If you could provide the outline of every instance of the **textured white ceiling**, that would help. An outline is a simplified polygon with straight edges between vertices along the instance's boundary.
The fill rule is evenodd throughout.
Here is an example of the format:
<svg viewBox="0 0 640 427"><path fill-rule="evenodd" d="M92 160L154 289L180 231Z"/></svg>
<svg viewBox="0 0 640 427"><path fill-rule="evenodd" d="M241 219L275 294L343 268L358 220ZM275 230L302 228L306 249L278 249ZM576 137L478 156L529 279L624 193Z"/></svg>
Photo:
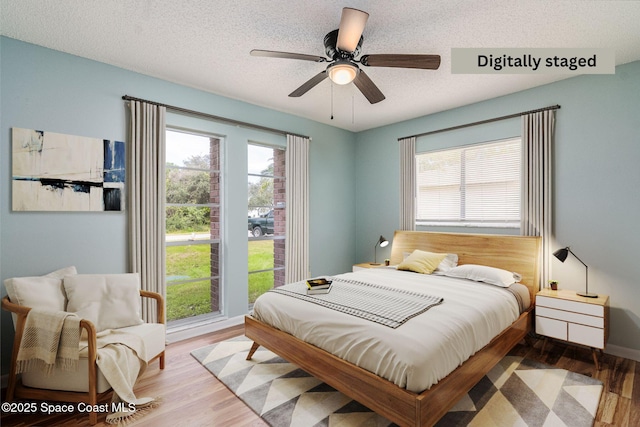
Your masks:
<svg viewBox="0 0 640 427"><path fill-rule="evenodd" d="M0 31L2 35L91 59L243 101L304 117L345 129L358 131L417 117L541 85L568 77L564 75L451 75L450 52L454 47L577 47L614 49L617 65L640 59L640 1L528 0L438 0L368 1L362 0L301 2L290 0L182 0L0 0ZM327 79L300 98L289 98L288 94L324 68L327 64L281 59L252 57L248 54L253 48L319 55L324 55L323 39L326 33L338 27L342 10L346 6L362 9L370 14L364 33L363 54L384 53L424 53L441 55L442 63L438 71L368 67L365 71L386 96L386 100L374 105L369 104L353 85L333 86L333 121L331 117L332 84Z"/></svg>

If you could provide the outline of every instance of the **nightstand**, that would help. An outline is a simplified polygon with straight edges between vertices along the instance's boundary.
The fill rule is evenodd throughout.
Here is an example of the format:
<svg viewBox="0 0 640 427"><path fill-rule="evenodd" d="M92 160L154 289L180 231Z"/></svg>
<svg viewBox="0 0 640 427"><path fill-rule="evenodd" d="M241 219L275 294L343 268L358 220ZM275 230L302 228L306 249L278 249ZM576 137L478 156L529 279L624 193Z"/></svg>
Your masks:
<svg viewBox="0 0 640 427"><path fill-rule="evenodd" d="M600 294L597 298L589 298L578 296L575 291L545 289L536 294L535 311L536 333L546 337L542 347L543 353L547 338L553 338L590 347L596 368L601 369L600 363L596 353L596 348L602 354L607 342L609 327L609 296Z"/></svg>
<svg viewBox="0 0 640 427"><path fill-rule="evenodd" d="M385 264L383 263L374 264L370 263L359 263L361 264L357 264L353 265L352 270L354 272L359 270L373 268L377 268L385 266Z"/></svg>

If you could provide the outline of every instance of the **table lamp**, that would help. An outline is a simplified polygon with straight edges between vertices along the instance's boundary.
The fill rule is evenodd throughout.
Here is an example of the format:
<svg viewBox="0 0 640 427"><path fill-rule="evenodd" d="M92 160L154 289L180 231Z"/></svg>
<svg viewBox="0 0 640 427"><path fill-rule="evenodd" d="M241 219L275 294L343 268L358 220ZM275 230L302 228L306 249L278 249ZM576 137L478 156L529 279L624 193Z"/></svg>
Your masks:
<svg viewBox="0 0 640 427"><path fill-rule="evenodd" d="M576 294L583 297L592 298L596 298L599 296L596 294L588 292L588 266L579 258L571 251L570 247L566 247L561 249L556 250L553 254L557 259L564 263L569 253L570 253L579 261L585 266L586 270L586 285L584 293L577 292Z"/></svg>
<svg viewBox="0 0 640 427"><path fill-rule="evenodd" d="M376 243L374 247L374 263L370 263L370 265L380 265L380 263L377 263L377 248L378 246L382 247L386 247L389 243L381 234L380 236Z"/></svg>

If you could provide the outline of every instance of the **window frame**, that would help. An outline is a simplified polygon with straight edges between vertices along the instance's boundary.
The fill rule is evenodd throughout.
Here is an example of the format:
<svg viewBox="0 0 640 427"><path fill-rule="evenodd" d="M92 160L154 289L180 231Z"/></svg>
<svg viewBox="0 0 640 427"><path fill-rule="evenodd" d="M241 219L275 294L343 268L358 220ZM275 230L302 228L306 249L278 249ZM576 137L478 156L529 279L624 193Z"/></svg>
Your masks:
<svg viewBox="0 0 640 427"><path fill-rule="evenodd" d="M248 277L255 274L270 272L274 272L274 288L277 284L278 279L275 277L278 271L284 277L285 266L284 265L284 259L281 266L276 266L277 262L274 255L274 267L265 269L255 270L250 270L247 265L247 271ZM274 241L274 253L276 241L280 241L284 244L286 237L286 227L282 234L276 234L274 229L274 234L270 235L263 235L259 237L254 237L250 232L248 236L248 245L253 241L262 241L269 240ZM278 178L286 185L286 177L284 173L282 175L276 174L275 157L274 160L274 171L273 175L253 172L247 172L248 182L249 185L249 178L253 177L261 179L266 178L274 180L274 190L275 188L275 182ZM265 143L249 140L246 147L252 146L261 147L274 150L280 150L284 159L286 159L286 146ZM276 202L275 197L271 206L261 205L251 205L247 204L248 211L252 209L267 208L265 213L279 209L285 209L285 201ZM250 311L252 308L253 304L249 298L248 305ZM274 214L274 228L276 219ZM249 280L246 285L249 286Z"/></svg>
<svg viewBox="0 0 640 427"><path fill-rule="evenodd" d="M165 216L168 207L208 207L210 216L215 207L218 211L217 232L218 238L211 238L211 227L209 231L209 239L192 239L173 241L166 241L167 232L165 228L165 248L184 246L184 247L210 245L209 257L212 262L211 250L213 245L217 245L217 274L213 274L214 268L210 265L210 276L197 278L192 278L168 282L167 270L165 266L165 288L175 285L208 281L212 286L215 281L218 287L217 292L218 301L214 303L219 309L202 314L169 321L167 321L167 331L177 331L197 326L223 316L224 312L223 303L223 266L222 262L223 240L223 191L224 187L223 158L224 136L198 130L174 126L166 126L165 132L175 132L209 139L209 147L211 151L212 139L217 139L218 153L218 168L203 169L183 166L168 166L165 161L165 173L169 170L189 170L197 172L208 172L210 176L214 173L218 175L217 190L218 202L200 203L167 203L165 194ZM209 189L211 198L211 180ZM209 226L213 224L210 219Z"/></svg>
<svg viewBox="0 0 640 427"><path fill-rule="evenodd" d="M479 228L486 228L519 229L522 215L522 198L523 190L522 183L523 179L522 150L522 137L518 135L509 137L469 144L431 150L416 152L414 157L416 181L415 186L415 226L440 227ZM468 186L466 182L461 184L463 186L460 190L461 197L459 202L460 214L461 220L447 219L427 219L419 217L420 195L420 182L419 178L420 170L419 157L427 154L460 151L463 159L465 151L481 148L484 146L488 147L502 143L506 144L510 142L516 143L519 150L517 157L520 162L518 170L519 172L518 192L519 196L518 205L518 219L499 219L477 220L479 219L468 220L464 219L466 212L466 201L464 196ZM459 172L462 181L464 178L464 169ZM464 160L461 160L460 169L464 168L463 164Z"/></svg>

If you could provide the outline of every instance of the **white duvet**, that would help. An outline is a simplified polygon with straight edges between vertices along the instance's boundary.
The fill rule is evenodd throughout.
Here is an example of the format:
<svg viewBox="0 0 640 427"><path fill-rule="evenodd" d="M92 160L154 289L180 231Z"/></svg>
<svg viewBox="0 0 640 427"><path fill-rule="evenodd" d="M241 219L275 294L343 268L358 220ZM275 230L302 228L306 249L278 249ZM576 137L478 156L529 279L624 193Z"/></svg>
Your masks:
<svg viewBox="0 0 640 427"><path fill-rule="evenodd" d="M396 286L444 298L443 303L432 308L395 329L291 297L273 292L268 292L259 297L254 304L253 317L359 366L413 392L421 392L431 387L483 347L519 317L519 309L515 298L509 291L495 286L449 277L420 274L378 267L340 275L346 279Z"/></svg>

